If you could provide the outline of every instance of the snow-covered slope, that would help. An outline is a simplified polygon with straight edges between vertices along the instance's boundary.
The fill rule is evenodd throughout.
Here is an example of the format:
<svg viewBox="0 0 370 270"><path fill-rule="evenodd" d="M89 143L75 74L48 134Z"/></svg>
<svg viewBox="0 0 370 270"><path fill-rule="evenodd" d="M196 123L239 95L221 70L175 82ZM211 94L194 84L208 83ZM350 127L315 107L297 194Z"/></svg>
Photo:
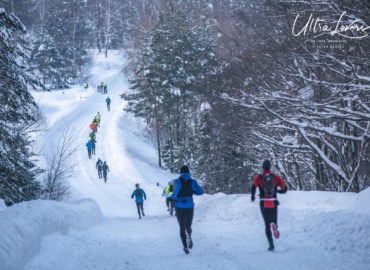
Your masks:
<svg viewBox="0 0 370 270"><path fill-rule="evenodd" d="M73 160L78 164L78 171L71 181L73 195L70 202L64 203L39 201L22 203L0 211L0 269L61 269L196 269L369 269L370 263L370 188L359 194L327 192L290 192L280 196L279 223L281 238L275 242L277 250L273 253L266 252L267 242L258 202L252 203L248 195L228 195L220 194L197 197L193 227L194 248L189 256L183 255L176 218L169 216L165 210L165 201L161 196L162 188L156 186L157 181L163 186L176 176L157 168L156 149L143 135L144 125L122 110L126 104L117 96L129 88L121 71L124 61L118 52L111 52L107 60L101 55L97 55L91 71L90 84L105 81L108 86L108 94L112 100L111 112L107 112L105 104L106 95L96 93L91 86L87 91L81 87L49 93L34 93L49 122L49 130L38 140L43 153L51 152L68 127L78 148ZM90 161L87 157L86 144L91 120L98 111L102 114L101 126L97 135L97 155ZM137 217L136 206L130 196L137 181L149 196L144 205L146 216L141 221ZM107 161L110 171L106 185L98 179L95 164L98 156Z"/></svg>
<svg viewBox="0 0 370 270"><path fill-rule="evenodd" d="M122 100L119 95L128 90L127 81L121 71L124 65L124 59L116 52L112 52L107 59L102 55L96 55L89 82L90 87L86 90L81 86L70 89L48 93L33 93L49 121L49 129L40 143L44 152L50 152L61 139L67 128L73 137L74 145L78 150L74 158L74 163L78 165L76 176L70 181L76 198L85 197L93 198L100 206L104 214L110 216L136 216L136 211L130 196L136 183L140 183L148 194L148 201L147 206L152 214L161 214L163 209L151 208L151 205L162 204L162 198L155 196L162 190L154 184L158 182L166 184L172 176L164 171L157 168L156 151L152 144L145 140L141 134L144 127L140 121L125 113L122 109L127 105ZM101 115L101 124L97 134L96 156L89 160L87 156L86 144L90 130L89 126L98 111ZM95 166L98 157L106 161L110 169L108 176L108 183L104 184L97 176ZM96 92L96 86L102 82L106 82L108 87L108 96ZM105 100L109 96L111 100L111 112L107 111Z"/></svg>
<svg viewBox="0 0 370 270"><path fill-rule="evenodd" d="M0 213L1 218L0 225L0 269L21 269L24 265L39 249L42 240L46 235L53 234L65 234L71 229L85 229L101 222L102 216L99 206L93 200L85 199L72 204L60 203L49 201L36 201L18 204L6 209Z"/></svg>

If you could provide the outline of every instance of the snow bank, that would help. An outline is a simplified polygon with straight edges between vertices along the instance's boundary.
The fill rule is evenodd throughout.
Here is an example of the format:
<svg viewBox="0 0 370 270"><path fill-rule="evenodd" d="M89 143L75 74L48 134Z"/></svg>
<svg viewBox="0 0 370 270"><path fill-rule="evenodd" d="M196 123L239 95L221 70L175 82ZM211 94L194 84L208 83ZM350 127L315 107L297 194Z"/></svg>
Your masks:
<svg viewBox="0 0 370 270"><path fill-rule="evenodd" d="M369 214L370 216L370 187L365 190L359 193L356 198L354 205L354 210L362 213Z"/></svg>
<svg viewBox="0 0 370 270"><path fill-rule="evenodd" d="M97 224L101 221L102 217L101 211L98 205L92 199L84 199L73 204L51 201L34 201L17 204L6 209L0 212L0 269L5 269L9 270L22 269L25 264L32 256L38 252L43 237L49 234L56 233L66 234L69 229L86 229L93 225Z"/></svg>
<svg viewBox="0 0 370 270"><path fill-rule="evenodd" d="M299 210L304 209L311 209L326 212L344 210L355 210L357 209L370 212L370 188L358 194L349 192L338 192L316 191L289 191L284 194L278 194L279 207L283 208ZM222 193L218 193L212 196L206 195L200 200L200 203L207 203L211 201L220 201L227 204L229 208L235 206L235 212L242 205L251 205L250 194L226 195ZM254 204L259 203L258 190L257 192L256 200ZM222 211L216 210L215 214L219 213L223 215ZM235 213L230 213L230 215L237 214Z"/></svg>
<svg viewBox="0 0 370 270"><path fill-rule="evenodd" d="M202 221L213 221L219 223L220 221L227 222L234 224L242 223L249 218L249 214L246 208L250 207L254 207L250 199L250 195L245 194L241 194L227 195L222 193L218 193L213 195L208 195L206 194L200 197L194 196L195 201L196 217L198 214L202 217Z"/></svg>
<svg viewBox="0 0 370 270"><path fill-rule="evenodd" d="M353 208L358 194L354 193L346 192L338 192L316 191L289 191L285 194L278 194L278 199L280 203L280 208L286 208L299 210L300 209L314 209L324 211L333 211L349 209Z"/></svg>
<svg viewBox="0 0 370 270"><path fill-rule="evenodd" d="M0 199L0 211L6 209L6 207L5 203L3 199Z"/></svg>
<svg viewBox="0 0 370 270"><path fill-rule="evenodd" d="M285 194L278 194L279 209L296 210L313 210L317 213L323 213L341 211L349 211L354 214L357 213L370 215L370 188L369 188L359 193L343 192L311 191L289 191ZM202 211L201 215L206 218L216 218L217 220L230 221L239 221L251 213L250 212L247 207L257 207L259 204L259 200L257 195L255 202L252 203L249 194L241 194L227 195L222 193L218 193L213 195L205 195L201 197L194 197L196 204L200 204L202 207Z"/></svg>

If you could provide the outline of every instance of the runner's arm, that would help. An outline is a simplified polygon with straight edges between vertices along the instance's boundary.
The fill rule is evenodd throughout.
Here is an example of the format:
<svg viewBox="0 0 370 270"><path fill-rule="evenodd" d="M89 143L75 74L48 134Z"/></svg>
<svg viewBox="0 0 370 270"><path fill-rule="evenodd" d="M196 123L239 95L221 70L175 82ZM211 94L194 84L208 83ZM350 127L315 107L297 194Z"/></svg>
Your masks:
<svg viewBox="0 0 370 270"><path fill-rule="evenodd" d="M251 187L251 197L252 203L255 199L255 197L256 189L258 185L259 177L260 179L259 175L258 175L254 178L253 183Z"/></svg>
<svg viewBox="0 0 370 270"><path fill-rule="evenodd" d="M141 190L143 194L145 201L146 199L146 192L145 194L144 190Z"/></svg>
<svg viewBox="0 0 370 270"><path fill-rule="evenodd" d="M279 193L286 193L287 191L287 187L281 177L277 175L274 176L277 178L278 184L279 185L281 189L276 191Z"/></svg>
<svg viewBox="0 0 370 270"><path fill-rule="evenodd" d="M200 186L198 184L196 180L192 180L192 188L195 195L203 195L204 193Z"/></svg>

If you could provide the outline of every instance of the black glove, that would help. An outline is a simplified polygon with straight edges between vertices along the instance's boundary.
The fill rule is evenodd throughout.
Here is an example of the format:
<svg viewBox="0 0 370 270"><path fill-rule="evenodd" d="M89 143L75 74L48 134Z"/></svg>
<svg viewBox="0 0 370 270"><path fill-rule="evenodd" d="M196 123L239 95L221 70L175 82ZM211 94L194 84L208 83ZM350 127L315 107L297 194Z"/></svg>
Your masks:
<svg viewBox="0 0 370 270"><path fill-rule="evenodd" d="M282 194L287 192L287 188L285 185L285 189L281 190L283 189L277 190L278 193L282 193Z"/></svg>
<svg viewBox="0 0 370 270"><path fill-rule="evenodd" d="M251 201L254 202L255 198L256 187L253 183L251 187Z"/></svg>

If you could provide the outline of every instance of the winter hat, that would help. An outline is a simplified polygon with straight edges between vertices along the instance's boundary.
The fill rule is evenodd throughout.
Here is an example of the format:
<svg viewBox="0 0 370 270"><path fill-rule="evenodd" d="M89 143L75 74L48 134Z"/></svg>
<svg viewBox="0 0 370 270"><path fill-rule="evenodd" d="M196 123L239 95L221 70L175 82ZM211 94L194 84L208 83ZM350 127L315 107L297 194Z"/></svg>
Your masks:
<svg viewBox="0 0 370 270"><path fill-rule="evenodd" d="M136 186L134 187L139 188L139 184L138 183L134 185Z"/></svg>
<svg viewBox="0 0 370 270"><path fill-rule="evenodd" d="M262 165L262 168L267 171L271 169L271 164L270 160L266 159L266 161L265 159Z"/></svg>
<svg viewBox="0 0 370 270"><path fill-rule="evenodd" d="M188 166L185 165L180 168L180 172L181 174L186 173L190 173Z"/></svg>

